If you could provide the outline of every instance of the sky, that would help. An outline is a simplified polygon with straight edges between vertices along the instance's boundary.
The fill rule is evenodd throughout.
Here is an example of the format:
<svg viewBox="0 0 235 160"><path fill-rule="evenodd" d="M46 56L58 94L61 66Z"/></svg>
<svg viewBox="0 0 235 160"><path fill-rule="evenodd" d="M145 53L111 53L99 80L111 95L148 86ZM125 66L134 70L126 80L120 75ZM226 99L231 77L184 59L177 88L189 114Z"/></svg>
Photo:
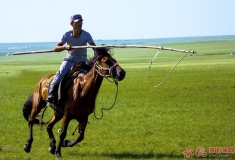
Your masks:
<svg viewBox="0 0 235 160"><path fill-rule="evenodd" d="M229 35L235 35L235 0L4 0L0 0L0 43L31 42L59 42L64 33L72 29L70 25L70 16L74 14L81 14L83 18L83 29L89 32L92 36L94 40L136 39L162 38L181 37L204 36Z"/></svg>

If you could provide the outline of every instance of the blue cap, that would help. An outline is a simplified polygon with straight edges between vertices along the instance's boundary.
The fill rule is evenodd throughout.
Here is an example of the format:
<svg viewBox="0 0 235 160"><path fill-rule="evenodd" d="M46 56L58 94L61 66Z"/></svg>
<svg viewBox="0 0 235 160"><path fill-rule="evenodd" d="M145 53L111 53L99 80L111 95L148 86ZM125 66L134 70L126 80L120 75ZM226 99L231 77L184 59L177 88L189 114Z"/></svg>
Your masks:
<svg viewBox="0 0 235 160"><path fill-rule="evenodd" d="M83 22L82 16L79 14L74 14L76 15L72 15L70 18L70 21L73 22L79 22L77 21L82 20Z"/></svg>

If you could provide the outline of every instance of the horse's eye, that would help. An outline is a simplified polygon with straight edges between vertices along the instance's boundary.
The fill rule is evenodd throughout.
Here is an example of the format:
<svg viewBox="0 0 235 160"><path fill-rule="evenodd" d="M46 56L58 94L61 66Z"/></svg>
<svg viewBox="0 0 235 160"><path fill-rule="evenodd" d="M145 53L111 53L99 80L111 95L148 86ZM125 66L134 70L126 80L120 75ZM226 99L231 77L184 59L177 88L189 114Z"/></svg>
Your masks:
<svg viewBox="0 0 235 160"><path fill-rule="evenodd" d="M108 65L111 63L109 61L105 61L105 65L109 66Z"/></svg>
<svg viewBox="0 0 235 160"><path fill-rule="evenodd" d="M112 64L108 59L106 62L105 60L105 65L108 66L112 66Z"/></svg>

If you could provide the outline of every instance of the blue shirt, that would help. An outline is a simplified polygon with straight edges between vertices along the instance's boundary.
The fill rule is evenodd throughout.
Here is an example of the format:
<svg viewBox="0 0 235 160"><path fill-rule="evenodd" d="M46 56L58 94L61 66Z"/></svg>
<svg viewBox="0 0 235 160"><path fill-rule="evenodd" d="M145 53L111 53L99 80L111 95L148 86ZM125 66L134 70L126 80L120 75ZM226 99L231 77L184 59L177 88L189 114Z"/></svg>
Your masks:
<svg viewBox="0 0 235 160"><path fill-rule="evenodd" d="M67 43L67 45L76 46L86 46L88 42L89 44L93 42L93 40L90 34L84 30L82 30L80 36L77 38L76 38L72 35L72 31L69 31L65 33L61 39L61 42L63 45ZM67 52L66 58L74 62L86 62L87 60L87 49L85 48L81 48L83 49L74 49L70 51Z"/></svg>

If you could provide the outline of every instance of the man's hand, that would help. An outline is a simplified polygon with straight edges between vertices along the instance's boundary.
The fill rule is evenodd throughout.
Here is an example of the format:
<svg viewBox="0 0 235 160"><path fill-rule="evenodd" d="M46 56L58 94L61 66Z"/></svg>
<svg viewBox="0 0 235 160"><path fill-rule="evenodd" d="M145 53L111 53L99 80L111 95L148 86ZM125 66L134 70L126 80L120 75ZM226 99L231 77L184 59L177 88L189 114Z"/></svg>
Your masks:
<svg viewBox="0 0 235 160"><path fill-rule="evenodd" d="M64 49L68 51L70 51L74 49L70 46L72 45L66 45L65 47L64 45Z"/></svg>

